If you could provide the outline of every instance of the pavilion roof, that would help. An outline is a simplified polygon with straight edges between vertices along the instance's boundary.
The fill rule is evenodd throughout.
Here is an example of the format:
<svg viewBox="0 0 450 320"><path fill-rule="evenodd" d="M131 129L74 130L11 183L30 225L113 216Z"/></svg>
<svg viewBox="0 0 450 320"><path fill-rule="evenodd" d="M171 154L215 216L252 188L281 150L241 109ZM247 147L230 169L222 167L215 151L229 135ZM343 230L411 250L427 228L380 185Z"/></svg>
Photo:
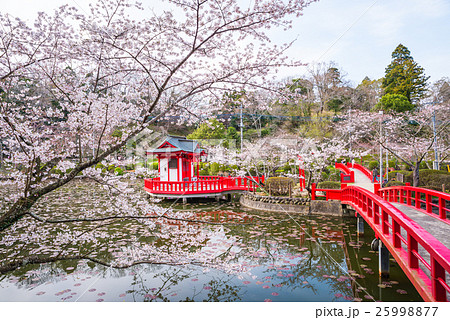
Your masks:
<svg viewBox="0 0 450 320"><path fill-rule="evenodd" d="M171 153L184 152L196 154L199 154L203 152L206 152L205 149L202 149L197 141L187 139L186 137L180 136L167 136L162 142L158 143L156 148L147 151L148 154L161 153Z"/></svg>

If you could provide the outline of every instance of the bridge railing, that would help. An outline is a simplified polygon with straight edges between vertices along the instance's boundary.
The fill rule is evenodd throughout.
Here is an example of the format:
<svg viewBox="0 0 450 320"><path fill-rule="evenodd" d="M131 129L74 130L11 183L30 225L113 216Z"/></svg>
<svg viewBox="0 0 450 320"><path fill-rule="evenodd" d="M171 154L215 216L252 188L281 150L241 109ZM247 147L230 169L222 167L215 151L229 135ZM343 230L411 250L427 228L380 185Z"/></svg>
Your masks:
<svg viewBox="0 0 450 320"><path fill-rule="evenodd" d="M341 200L341 189L320 189L316 188L316 183L312 183L311 186L311 200L319 200L323 199L328 201L329 200ZM340 186L343 188L347 185L344 184ZM318 192L324 194L318 194Z"/></svg>
<svg viewBox="0 0 450 320"><path fill-rule="evenodd" d="M204 193L216 193L235 190L243 190L252 191L256 189L260 184L264 182L264 177L253 177L249 176L243 177L232 177L210 176L200 176L198 180L186 181L162 181L158 178L150 179L145 179L144 184L145 190L151 193L161 194L176 195L201 194Z"/></svg>
<svg viewBox="0 0 450 320"><path fill-rule="evenodd" d="M378 195L390 202L397 202L409 206L441 220L447 223L450 223L450 194L429 189L408 186L398 186L382 188L378 190Z"/></svg>
<svg viewBox="0 0 450 320"><path fill-rule="evenodd" d="M447 301L447 294L450 293L450 288L446 281L446 273L450 274L450 250L424 229L390 203L379 196L374 194L369 191L359 187L351 186L342 189L342 203L351 204L371 227L386 246L424 299L428 301ZM423 248L430 256L429 261L419 252L419 246ZM419 262L430 272L431 276L428 276L426 272L419 267Z"/></svg>
<svg viewBox="0 0 450 320"><path fill-rule="evenodd" d="M354 183L355 181L354 175L354 171L351 171L345 164L336 162L335 164L335 168L340 170L344 172L341 173L341 183Z"/></svg>
<svg viewBox="0 0 450 320"><path fill-rule="evenodd" d="M372 177L372 172L367 168L359 164L355 163L354 164L350 163L349 162L348 167L356 169L360 171L368 178L372 181L373 175Z"/></svg>

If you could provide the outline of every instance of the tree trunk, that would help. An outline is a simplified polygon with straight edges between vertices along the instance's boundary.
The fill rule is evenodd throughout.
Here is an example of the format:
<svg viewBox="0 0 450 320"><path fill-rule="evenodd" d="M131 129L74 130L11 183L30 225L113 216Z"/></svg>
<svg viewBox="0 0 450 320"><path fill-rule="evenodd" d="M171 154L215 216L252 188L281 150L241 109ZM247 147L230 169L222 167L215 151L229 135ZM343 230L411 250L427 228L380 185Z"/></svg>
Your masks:
<svg viewBox="0 0 450 320"><path fill-rule="evenodd" d="M413 185L414 187L418 187L419 186L420 178L420 174L419 170L420 162L417 161L414 166L413 173Z"/></svg>
<svg viewBox="0 0 450 320"><path fill-rule="evenodd" d="M34 195L20 198L6 213L0 216L0 232L6 229L12 225L24 216L32 206L39 198L39 196Z"/></svg>

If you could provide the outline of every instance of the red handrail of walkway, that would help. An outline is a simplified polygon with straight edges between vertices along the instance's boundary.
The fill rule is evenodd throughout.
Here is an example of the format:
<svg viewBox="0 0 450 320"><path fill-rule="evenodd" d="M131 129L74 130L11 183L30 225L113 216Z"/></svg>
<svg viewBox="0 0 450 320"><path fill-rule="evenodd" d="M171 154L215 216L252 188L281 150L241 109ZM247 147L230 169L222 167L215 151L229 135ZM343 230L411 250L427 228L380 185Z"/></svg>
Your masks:
<svg viewBox="0 0 450 320"><path fill-rule="evenodd" d="M354 186L350 186L342 189L342 203L352 205L371 227L399 264L425 301L447 301L447 293L450 293L450 288L446 281L446 272L450 274L450 249L445 246L413 220L399 210L387 201L369 191L359 187ZM429 263L419 252L419 245L430 254L430 258ZM419 266L419 261L431 272L430 278ZM402 236L402 231L406 236Z"/></svg>
<svg viewBox="0 0 450 320"><path fill-rule="evenodd" d="M354 175L354 171L351 171L345 164L336 162L335 164L335 168L340 170L344 172L342 173L341 174L341 183L354 183L355 181Z"/></svg>
<svg viewBox="0 0 450 320"><path fill-rule="evenodd" d="M406 205L450 224L450 194L429 189L407 186L394 186L383 188L378 190L378 195L387 201L392 202L397 202ZM437 213L432 212L434 208ZM434 199L437 203L433 203ZM449 202L449 206L447 206L447 202Z"/></svg>
<svg viewBox="0 0 450 320"><path fill-rule="evenodd" d="M369 169L365 167L360 164L354 163L355 164L350 163L349 162L348 167L359 170L360 171L368 178L372 181L373 175L372 177L372 173Z"/></svg>
<svg viewBox="0 0 450 320"><path fill-rule="evenodd" d="M343 188L346 186L345 184L341 185L341 189L325 189L317 189L315 183L312 183L311 188L311 200L318 200L317 198L323 197L315 192L321 192L325 193L325 199L326 201L331 200L341 200L341 190Z"/></svg>
<svg viewBox="0 0 450 320"><path fill-rule="evenodd" d="M158 178L152 179L144 179L144 188L147 192L156 194L179 195L217 193L236 190L237 191L252 191L256 189L258 185L264 182L264 177L231 177L209 176L202 176L196 181L162 181Z"/></svg>

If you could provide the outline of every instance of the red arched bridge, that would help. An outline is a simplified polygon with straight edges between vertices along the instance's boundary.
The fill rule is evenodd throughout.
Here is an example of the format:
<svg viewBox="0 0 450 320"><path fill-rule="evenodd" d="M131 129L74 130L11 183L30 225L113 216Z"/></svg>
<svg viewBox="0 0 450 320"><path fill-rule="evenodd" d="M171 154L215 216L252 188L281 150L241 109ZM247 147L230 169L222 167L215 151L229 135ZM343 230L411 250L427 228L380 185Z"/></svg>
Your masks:
<svg viewBox="0 0 450 320"><path fill-rule="evenodd" d="M327 200L340 200L342 204L346 204L354 208L358 217L363 219L375 232L376 237L381 240L380 249L380 275L384 264L389 264L389 255L383 254L381 250L388 250L413 284L425 301L447 301L450 294L449 278L450 274L450 194L432 190L407 186L390 187L380 189L378 184L371 185L371 172L360 165L349 165L353 170L355 178L355 185L342 184L341 190L317 189L313 183L312 190L312 201L322 196ZM343 163L335 166L343 171L343 175L351 175L342 168ZM371 186L375 192L370 191Z"/></svg>

